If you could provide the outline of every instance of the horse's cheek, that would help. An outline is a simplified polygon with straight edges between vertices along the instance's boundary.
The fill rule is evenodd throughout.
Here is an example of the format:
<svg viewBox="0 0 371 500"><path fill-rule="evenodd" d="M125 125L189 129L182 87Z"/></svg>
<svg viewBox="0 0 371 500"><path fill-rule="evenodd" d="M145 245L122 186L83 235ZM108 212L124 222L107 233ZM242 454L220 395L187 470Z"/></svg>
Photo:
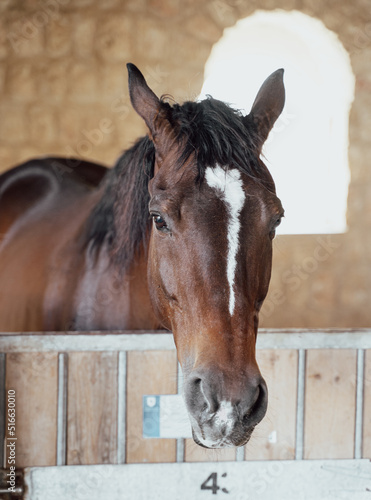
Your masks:
<svg viewBox="0 0 371 500"><path fill-rule="evenodd" d="M153 309L157 318L166 329L171 329L171 323L169 320L170 316L168 311L169 305L164 288L163 280L161 274L161 268L163 265L163 259L159 259L158 253L152 241L151 243L150 250L150 256L147 274L149 292Z"/></svg>

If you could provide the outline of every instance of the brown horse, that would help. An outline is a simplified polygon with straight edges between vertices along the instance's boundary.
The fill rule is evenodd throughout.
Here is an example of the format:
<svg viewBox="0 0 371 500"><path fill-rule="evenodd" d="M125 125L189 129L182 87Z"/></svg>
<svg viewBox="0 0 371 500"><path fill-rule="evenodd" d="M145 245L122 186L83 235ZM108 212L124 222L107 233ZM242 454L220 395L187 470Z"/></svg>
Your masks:
<svg viewBox="0 0 371 500"><path fill-rule="evenodd" d="M64 159L50 158L30 161L2 175L0 181L0 330L5 331L144 329L166 328L172 330L184 376L184 393L196 443L212 448L244 445L267 409L267 389L256 362L255 349L259 311L267 292L271 274L272 240L283 213L271 176L260 158L261 148L284 105L283 69L276 71L263 84L248 115L243 116L220 101L209 98L203 101L171 105L154 94L137 68L132 64L128 66L130 96L133 107L148 125L149 135L141 139L119 159L111 171L98 165Z"/></svg>

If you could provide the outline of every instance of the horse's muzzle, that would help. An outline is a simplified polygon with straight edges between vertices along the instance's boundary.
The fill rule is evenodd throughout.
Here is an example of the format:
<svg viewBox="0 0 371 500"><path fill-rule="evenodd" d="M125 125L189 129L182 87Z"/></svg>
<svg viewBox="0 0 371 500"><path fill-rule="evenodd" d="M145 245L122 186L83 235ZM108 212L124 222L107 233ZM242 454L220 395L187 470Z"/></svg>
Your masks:
<svg viewBox="0 0 371 500"><path fill-rule="evenodd" d="M194 441L201 446L208 448L241 447L248 442L255 427L263 418L267 410L268 394L266 383L259 373L241 378L237 380L229 381L221 373L199 372L190 374L185 383L185 399L191 422Z"/></svg>

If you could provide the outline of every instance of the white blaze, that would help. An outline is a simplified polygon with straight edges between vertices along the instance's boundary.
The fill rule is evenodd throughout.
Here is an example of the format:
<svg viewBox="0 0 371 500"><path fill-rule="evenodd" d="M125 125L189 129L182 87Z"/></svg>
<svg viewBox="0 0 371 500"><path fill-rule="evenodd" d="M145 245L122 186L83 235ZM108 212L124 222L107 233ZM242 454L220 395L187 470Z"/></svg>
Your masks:
<svg viewBox="0 0 371 500"><path fill-rule="evenodd" d="M237 169L232 169L227 171L217 165L215 168L208 167L205 174L207 184L211 187L215 189L218 195L225 203L230 217L228 227L228 248L227 271L227 276L230 290L229 303L229 310L231 315L233 315L235 304L234 284L237 261L237 254L239 246L239 234L241 226L239 216L245 201L245 195L240 173Z"/></svg>
<svg viewBox="0 0 371 500"><path fill-rule="evenodd" d="M215 423L219 425L224 425L227 427L228 431L230 431L232 427L234 422L233 417L233 407L231 403L231 402L226 401L222 401L218 410L215 416Z"/></svg>
<svg viewBox="0 0 371 500"><path fill-rule="evenodd" d="M234 409L230 401L222 401L217 411L213 416L213 423L210 425L204 425L202 433L198 424L194 418L190 416L193 428L200 430L197 434L197 439L200 443L209 448L224 448L233 446L229 439L230 434L236 421L234 414ZM216 433L218 437L214 437Z"/></svg>

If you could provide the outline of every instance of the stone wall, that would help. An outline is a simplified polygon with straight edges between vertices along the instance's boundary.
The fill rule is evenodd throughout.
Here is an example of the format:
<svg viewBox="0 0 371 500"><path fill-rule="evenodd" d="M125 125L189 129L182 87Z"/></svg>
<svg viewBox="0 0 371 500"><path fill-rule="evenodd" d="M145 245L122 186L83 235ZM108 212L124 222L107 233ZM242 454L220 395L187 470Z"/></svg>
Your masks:
<svg viewBox="0 0 371 500"><path fill-rule="evenodd" d="M275 241L274 269L270 292L262 313L262 326L289 327L369 326L371 319L371 165L371 143L369 136L371 129L371 7L369 0L340 1L326 0L203 0L104 0L2 0L0 4L0 169L4 170L19 162L34 156L53 154L84 157L112 165L123 149L129 146L146 129L129 105L125 62L133 62L140 67L155 92L172 94L179 101L194 98L201 88L204 66L213 44L221 37L225 28L258 9L295 9L322 20L326 27L334 31L350 54L356 81L356 94L350 117L350 149L351 181L348 203L348 232L342 235L322 236L280 236Z"/></svg>

